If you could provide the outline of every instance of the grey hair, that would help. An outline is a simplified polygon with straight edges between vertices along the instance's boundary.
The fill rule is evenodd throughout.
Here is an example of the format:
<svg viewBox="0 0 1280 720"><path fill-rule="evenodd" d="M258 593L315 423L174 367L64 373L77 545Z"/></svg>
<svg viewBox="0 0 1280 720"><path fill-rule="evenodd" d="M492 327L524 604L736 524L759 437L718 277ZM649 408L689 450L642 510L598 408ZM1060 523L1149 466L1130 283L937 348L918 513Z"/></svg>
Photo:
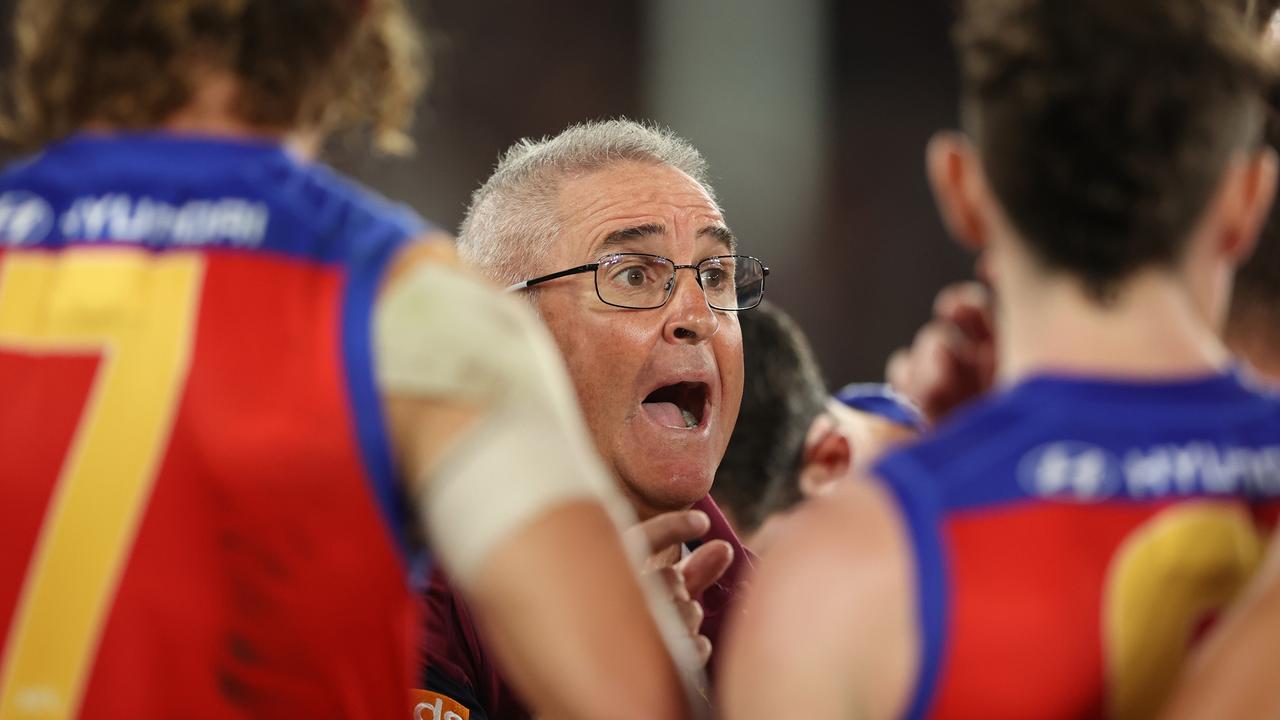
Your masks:
<svg viewBox="0 0 1280 720"><path fill-rule="evenodd" d="M714 202L714 191L709 183L707 163L696 147L663 126L621 119L574 124L554 137L519 140L501 156L492 174L475 193L459 231L458 246L461 257L503 287L549 271L545 266L562 225L558 210L558 196L561 180L595 171L617 162L630 161L668 165L683 172L700 184Z"/></svg>

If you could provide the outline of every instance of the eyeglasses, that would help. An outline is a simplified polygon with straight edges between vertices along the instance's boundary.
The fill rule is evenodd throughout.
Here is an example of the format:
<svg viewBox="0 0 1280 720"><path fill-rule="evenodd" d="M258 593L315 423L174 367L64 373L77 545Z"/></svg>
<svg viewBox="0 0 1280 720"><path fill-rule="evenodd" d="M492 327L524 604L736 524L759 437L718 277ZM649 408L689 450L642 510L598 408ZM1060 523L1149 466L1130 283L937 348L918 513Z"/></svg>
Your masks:
<svg viewBox="0 0 1280 720"><path fill-rule="evenodd" d="M607 305L628 309L656 309L666 304L674 292L677 270L692 269L711 309L726 311L748 310L759 305L764 294L764 282L770 271L758 258L742 255L729 255L706 258L694 265L678 265L666 257L641 253L617 253L602 257L598 261L517 283L506 288L506 292L515 292L570 275L593 272L597 297Z"/></svg>

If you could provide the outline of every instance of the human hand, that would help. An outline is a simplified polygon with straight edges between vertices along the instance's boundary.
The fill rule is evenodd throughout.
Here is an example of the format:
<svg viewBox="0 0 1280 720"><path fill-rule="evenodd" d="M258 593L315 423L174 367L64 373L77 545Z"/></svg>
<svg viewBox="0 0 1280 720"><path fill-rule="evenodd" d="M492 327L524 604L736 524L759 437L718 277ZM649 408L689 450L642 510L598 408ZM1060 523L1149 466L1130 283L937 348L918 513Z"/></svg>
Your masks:
<svg viewBox="0 0 1280 720"><path fill-rule="evenodd" d="M713 648L709 639L699 633L704 613L700 603L694 599L723 576L733 561L734 553L732 546L722 540L714 540L703 544L681 559L678 549L683 543L700 538L710 529L710 519L701 511L691 510L665 513L640 523L629 530L628 534L639 536L649 551L644 572L658 576L695 644L703 665L709 660Z"/></svg>
<svg viewBox="0 0 1280 720"><path fill-rule="evenodd" d="M931 422L936 422L963 405L986 393L994 383L996 368L996 339L990 290L978 282L963 282L944 287L935 300L933 318L920 329L910 347L893 352L886 366L886 379L895 390L915 403Z"/></svg>

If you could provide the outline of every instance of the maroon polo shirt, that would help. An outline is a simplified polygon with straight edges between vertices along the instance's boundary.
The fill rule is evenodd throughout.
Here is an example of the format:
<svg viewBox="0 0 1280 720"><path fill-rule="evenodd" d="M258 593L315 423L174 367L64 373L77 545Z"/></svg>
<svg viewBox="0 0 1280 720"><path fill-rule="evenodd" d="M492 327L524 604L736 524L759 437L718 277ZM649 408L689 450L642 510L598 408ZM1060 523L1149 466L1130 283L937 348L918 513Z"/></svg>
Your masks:
<svg viewBox="0 0 1280 720"><path fill-rule="evenodd" d="M426 615L425 644L422 654L423 670L420 681L425 689L447 697L470 709L470 720L524 720L530 716L512 688L508 686L479 635L472 616L464 600L454 591L445 575L437 568L432 574L425 595ZM741 543L712 499L708 496L692 507L709 515L711 527L704 540L720 539L731 543L735 559L723 576L697 598L703 604L704 618L700 631L711 640L714 650L707 670L714 682L715 667L722 631L733 609L734 598L740 593L756 559Z"/></svg>

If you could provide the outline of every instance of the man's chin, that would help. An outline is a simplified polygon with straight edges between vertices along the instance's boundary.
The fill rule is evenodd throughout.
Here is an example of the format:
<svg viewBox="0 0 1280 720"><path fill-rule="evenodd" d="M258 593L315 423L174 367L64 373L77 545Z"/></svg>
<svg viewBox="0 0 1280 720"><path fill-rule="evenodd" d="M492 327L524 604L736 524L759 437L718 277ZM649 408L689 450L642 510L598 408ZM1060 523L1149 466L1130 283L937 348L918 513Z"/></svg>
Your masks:
<svg viewBox="0 0 1280 720"><path fill-rule="evenodd" d="M710 491L714 477L714 473L691 474L685 471L656 472L649 468L644 474L624 474L623 481L624 490L638 515L643 519L666 512L685 510L705 497Z"/></svg>

